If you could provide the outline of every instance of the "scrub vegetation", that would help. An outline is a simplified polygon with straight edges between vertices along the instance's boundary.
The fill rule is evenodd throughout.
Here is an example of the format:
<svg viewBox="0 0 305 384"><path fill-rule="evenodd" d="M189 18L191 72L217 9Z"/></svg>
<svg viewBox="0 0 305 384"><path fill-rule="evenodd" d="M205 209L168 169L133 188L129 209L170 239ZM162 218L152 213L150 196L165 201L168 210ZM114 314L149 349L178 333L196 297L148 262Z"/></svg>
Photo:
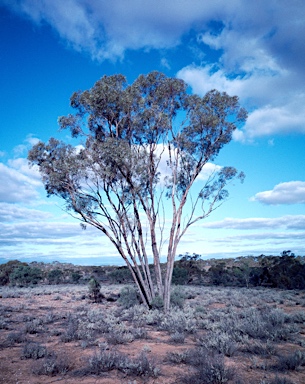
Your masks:
<svg viewBox="0 0 305 384"><path fill-rule="evenodd" d="M40 269L41 281L30 284L16 284L16 279L0 287L0 363L3 383L50 383L60 379L67 383L90 383L94 381L111 384L157 383L162 384L186 383L271 384L300 384L305 382L305 294L303 290L254 286L251 273L242 286L237 286L241 280L236 280L236 286L227 286L234 281L228 279L216 285L203 285L204 282L173 286L171 293L171 306L169 311L164 312L161 298L157 299L151 309L141 303L141 298L134 284L110 282L117 275L121 282L122 274L113 272L123 269L112 267L79 267L57 263L46 265L36 264L22 265ZM192 276L194 265L200 266L203 262L199 257L184 255L177 263L177 269L190 262L188 274ZM287 254L276 257L267 257L269 265L275 268L286 260ZM1 274L14 264L13 276L21 269L18 261L1 265ZM250 269L259 267L248 264L255 259L239 259L240 264L247 263ZM225 261L209 260L209 270ZM232 260L227 260L226 270L233 272ZM53 276L62 278L62 282L54 281ZM288 255L300 263L303 259ZM53 269L59 270L63 273L49 273ZM71 277L76 273L80 275L76 280Z"/></svg>

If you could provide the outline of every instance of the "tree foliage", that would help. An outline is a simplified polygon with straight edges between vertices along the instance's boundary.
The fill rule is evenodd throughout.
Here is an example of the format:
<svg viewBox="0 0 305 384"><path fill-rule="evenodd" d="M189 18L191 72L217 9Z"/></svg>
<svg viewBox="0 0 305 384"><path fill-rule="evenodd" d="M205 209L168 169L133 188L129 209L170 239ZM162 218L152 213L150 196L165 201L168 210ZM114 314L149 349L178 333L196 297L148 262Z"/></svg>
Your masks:
<svg viewBox="0 0 305 384"><path fill-rule="evenodd" d="M205 165L216 157L223 146L231 141L233 131L246 120L246 111L239 106L238 97L212 90L203 97L188 94L186 85L182 80L167 77L158 72L141 75L130 86L123 75L104 76L89 90L73 93L70 104L76 113L59 118L60 128L70 130L72 137L80 139L82 143L81 149L52 138L46 143L38 142L29 153L29 162L38 165L48 196L55 195L65 200L65 208L85 225L89 224L102 231L110 240L127 265L139 289L142 301L150 306L156 294L163 298L165 309L169 309L171 280L177 247L182 237L191 225L209 216L228 196L226 185L235 178L243 179L244 175L232 167L223 167L199 183L195 195L191 192ZM160 257L165 247L167 259L165 274L161 274ZM154 261L154 282L150 271L148 258L151 253Z"/></svg>

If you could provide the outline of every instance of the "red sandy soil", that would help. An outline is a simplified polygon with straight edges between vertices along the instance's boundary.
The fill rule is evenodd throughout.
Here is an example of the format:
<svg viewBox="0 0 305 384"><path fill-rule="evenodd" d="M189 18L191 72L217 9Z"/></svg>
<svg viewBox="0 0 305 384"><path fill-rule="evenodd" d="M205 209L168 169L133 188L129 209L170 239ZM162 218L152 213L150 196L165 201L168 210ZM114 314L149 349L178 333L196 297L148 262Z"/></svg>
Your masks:
<svg viewBox="0 0 305 384"><path fill-rule="evenodd" d="M137 339L127 344L115 346L115 349L131 357L137 357L141 351L146 350L148 357L153 359L162 372L158 378L124 377L124 373L115 371L107 372L100 376L74 376L72 372L85 366L88 359L98 349L97 345L82 347L79 341L65 343L51 331L60 328L64 323L60 317L65 318L68 313L72 313L81 306L101 309L105 311L114 311L117 307L116 303L103 302L99 304L92 303L87 297L82 300L74 297L87 293L87 287L83 286L82 291L78 286L75 295L72 288L61 293L52 293L48 292L37 295L25 294L15 298L5 297L0 298L0 310L2 307L2 317L7 325L0 330L0 383L7 384L27 384L58 383L73 384L77 383L88 384L171 384L178 383L180 377L192 371L191 367L184 364L174 364L166 361L167 353L181 351L195 348L197 335L187 335L184 343L180 344L170 343L170 337L167 332L157 330L152 326L146 326L148 333L148 339ZM73 369L66 374L53 376L37 375L33 374L33 367L39 360L28 359L22 358L23 343L8 345L8 334L24 330L27 315L38 319L51 313L59 317L54 323L43 324L42 327L46 327L42 332L26 335L27 340L41 343L59 356L66 358ZM275 377L277 373L272 371L256 367L264 364L265 359L247 354L238 353L232 357L225 357L225 367L234 367L237 373L232 383L263 384ZM302 365L298 370L285 373L285 377L297 384L305 384L305 369ZM284 354L304 349L294 343L283 342L278 344L278 350ZM289 314L303 309L290 304L288 307L280 303L276 306ZM214 302L210 304L210 308L223 308L226 304ZM303 323L299 337L305 340L305 327ZM103 338L99 338L99 342L103 342ZM111 286L107 289L111 292ZM274 307L274 303L269 305ZM278 376L283 376L281 372Z"/></svg>

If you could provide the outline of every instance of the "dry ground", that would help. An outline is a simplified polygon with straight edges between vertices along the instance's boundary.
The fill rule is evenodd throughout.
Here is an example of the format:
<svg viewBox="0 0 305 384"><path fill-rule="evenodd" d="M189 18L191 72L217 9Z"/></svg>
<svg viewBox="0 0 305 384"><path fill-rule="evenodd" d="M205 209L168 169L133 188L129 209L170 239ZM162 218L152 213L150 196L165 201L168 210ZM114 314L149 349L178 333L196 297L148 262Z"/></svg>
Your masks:
<svg viewBox="0 0 305 384"><path fill-rule="evenodd" d="M243 289L204 287L183 287L175 293L178 305L166 316L157 309L149 311L138 304L128 309L118 303L104 300L98 304L90 302L87 286L43 286L32 288L0 288L0 383L7 384L75 383L134 384L146 383L165 384L219 384L224 383L233 384L305 384L305 292L264 289ZM106 298L115 298L123 286L103 286L102 292ZM181 299L184 294L185 300L181 309Z"/></svg>

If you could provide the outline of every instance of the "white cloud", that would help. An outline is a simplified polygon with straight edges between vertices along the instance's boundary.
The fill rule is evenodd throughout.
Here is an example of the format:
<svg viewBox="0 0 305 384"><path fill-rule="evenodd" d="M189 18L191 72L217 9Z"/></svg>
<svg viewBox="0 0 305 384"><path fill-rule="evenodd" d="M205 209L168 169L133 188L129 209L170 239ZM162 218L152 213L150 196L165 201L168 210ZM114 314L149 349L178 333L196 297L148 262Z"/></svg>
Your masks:
<svg viewBox="0 0 305 384"><path fill-rule="evenodd" d="M38 222L49 219L53 216L50 213L35 209L31 209L14 204L8 203L0 203L0 222L12 222L18 220L24 220L28 221L30 220Z"/></svg>
<svg viewBox="0 0 305 384"><path fill-rule="evenodd" d="M26 158L22 157L15 157L7 161L8 164L0 163L0 202L13 203L31 203L39 197L38 191L42 186L41 178L37 166L30 167ZM29 148L30 148L39 141L37 138L30 134L24 139L24 143L17 146L13 149L15 155L23 155L28 152Z"/></svg>
<svg viewBox="0 0 305 384"><path fill-rule="evenodd" d="M193 22L199 21L202 16L206 18L212 13L207 6L202 4L201 0L194 0L192 6L185 2L178 3L172 0L165 2L161 0L149 1L144 2L140 0L116 0L99 2L90 0L56 0L50 1L42 0L38 3L34 0L22 0L12 5L6 0L7 5L16 11L25 14L38 24L46 22L52 26L59 34L64 39L75 49L89 52L94 59L102 60L108 58L112 59L122 57L126 49L155 48L167 48L177 44L182 34L189 29Z"/></svg>
<svg viewBox="0 0 305 384"><path fill-rule="evenodd" d="M291 182L286 182L278 184L271 190L261 192L257 193L254 197L251 198L252 201L257 201L261 203L269 205L288 204L305 204L305 182L301 181L289 181Z"/></svg>
<svg viewBox="0 0 305 384"><path fill-rule="evenodd" d="M164 183L164 179L167 177L171 177L172 175L171 171L168 165L169 157L169 153L168 148L163 145L164 144L158 144L157 146L156 155L160 157L161 157L160 163L158 169L160 173L160 182L162 186ZM219 172L222 168L222 166L218 165L209 162L205 164L197 178L196 181L205 181L209 179L213 174Z"/></svg>
<svg viewBox="0 0 305 384"><path fill-rule="evenodd" d="M290 229L296 229L305 230L305 215L286 215L281 217L275 218L227 218L223 220L215 222L205 223L201 224L201 227L215 229L229 229L246 230L277 229L281 228Z"/></svg>
<svg viewBox="0 0 305 384"><path fill-rule="evenodd" d="M256 71L246 75L231 78L224 70L212 65L206 65L202 67L190 66L184 68L178 72L177 76L187 82L192 88L194 92L203 95L211 89L215 89L226 92L230 95L239 95L242 106L248 106L252 110L249 114L248 119L244 127L235 131L233 137L236 141L243 141L252 140L258 137L269 136L294 132L305 133L305 111L303 107L305 104L305 94L298 86L290 87L297 82L294 75L284 71L280 71L271 76L267 73Z"/></svg>
<svg viewBox="0 0 305 384"><path fill-rule="evenodd" d="M193 28L201 33L200 37L201 41L215 49L221 49L225 51L222 59L225 64L233 67L241 64L241 56L243 68L247 68L248 63L254 62L259 67L261 62L266 62L266 57L275 56L284 64L295 65L302 69L304 62L304 39L295 37L304 36L305 26L303 15L305 5L299 1L292 3L287 0L280 0L275 3L259 0L251 4L238 0L216 0L212 2L204 2L200 0L185 1L167 0L148 0L144 2L140 0L118 0L106 1L84 0L42 0L38 2L34 0L22 0L16 1L2 0L8 7L27 16L37 23L47 22L58 32L60 36L76 49L88 51L93 57L103 59L108 57L113 58L122 56L127 49L155 48L167 48L177 45L184 34ZM220 32L211 25L211 21L221 23L222 28ZM298 63L294 62L293 57L299 58Z"/></svg>
<svg viewBox="0 0 305 384"><path fill-rule="evenodd" d="M21 168L25 166L23 161L19 161L19 163L17 158L17 164L13 160L12 162L15 167L14 168L6 165L0 162L0 202L14 203L19 202L28 203L38 198L39 196L37 189L41 187L41 183L38 179L34 169L32 172L29 168L25 173ZM35 174L34 178L31 172Z"/></svg>
<svg viewBox="0 0 305 384"><path fill-rule="evenodd" d="M171 67L168 60L166 58L162 58L160 63L162 67L163 67L169 70L170 68L171 70Z"/></svg>
<svg viewBox="0 0 305 384"><path fill-rule="evenodd" d="M251 112L245 127L234 135L235 140L246 141L259 137L294 132L305 133L305 114L304 110L305 96L303 88L304 80L305 52L305 20L303 16L305 9L305 3L300 1L279 0L275 3L258 0L250 4L240 0L204 2L200 0L185 1L167 0L144 1L138 0L123 0L101 1L87 0L47 1L23 0L15 1L1 0L6 6L28 17L38 24L48 23L75 50L88 52L92 58L99 60L123 58L125 50L154 49L166 49L179 45L183 36L187 36L191 30L198 34L197 45L194 49L204 54L207 46L218 51L220 59L212 65L206 63L201 67L186 67L179 72L178 76L185 79L193 88L196 93L204 93L213 88L226 91L232 95L238 95ZM168 67L169 62L162 58L162 66Z"/></svg>
<svg viewBox="0 0 305 384"><path fill-rule="evenodd" d="M15 156L20 156L26 154L31 147L39 142L39 139L35 137L34 138L32 134L28 134L26 138L22 144L18 145L13 149Z"/></svg>

